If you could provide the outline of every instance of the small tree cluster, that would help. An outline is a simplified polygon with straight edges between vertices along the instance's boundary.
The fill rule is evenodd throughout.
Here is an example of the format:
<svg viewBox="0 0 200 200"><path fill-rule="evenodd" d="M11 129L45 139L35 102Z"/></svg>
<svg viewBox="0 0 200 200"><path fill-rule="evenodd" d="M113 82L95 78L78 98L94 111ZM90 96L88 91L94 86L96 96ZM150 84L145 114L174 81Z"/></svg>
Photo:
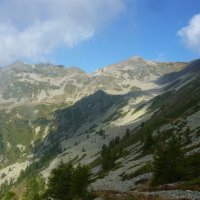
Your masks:
<svg viewBox="0 0 200 200"><path fill-rule="evenodd" d="M91 198L89 193L87 189L89 185L91 182L91 175L89 170L87 166L84 166L78 165L78 167L74 169L71 164L67 165L61 163L59 167L53 170L52 171L48 181L48 188L45 195L47 199L48 198L52 197L51 198L59 200L64 200L81 199L88 200Z"/></svg>

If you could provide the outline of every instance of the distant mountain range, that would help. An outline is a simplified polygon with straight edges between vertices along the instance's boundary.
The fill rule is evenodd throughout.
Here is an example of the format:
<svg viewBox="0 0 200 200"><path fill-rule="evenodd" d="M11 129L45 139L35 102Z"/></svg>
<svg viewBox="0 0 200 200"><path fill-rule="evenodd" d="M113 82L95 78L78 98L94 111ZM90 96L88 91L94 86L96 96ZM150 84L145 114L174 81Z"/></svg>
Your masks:
<svg viewBox="0 0 200 200"><path fill-rule="evenodd" d="M88 74L78 68L73 67L69 68L60 65L44 64L29 65L19 61L0 70L0 87L1 91L0 96L0 103L33 102L33 103L58 101L72 103L83 97L93 93L99 90L103 90L110 94L124 94L131 91L150 89L156 86L155 85L154 81L159 77L172 72L176 72L186 67L188 63L166 63L147 61L140 57L133 57L128 60L100 69L93 73Z"/></svg>

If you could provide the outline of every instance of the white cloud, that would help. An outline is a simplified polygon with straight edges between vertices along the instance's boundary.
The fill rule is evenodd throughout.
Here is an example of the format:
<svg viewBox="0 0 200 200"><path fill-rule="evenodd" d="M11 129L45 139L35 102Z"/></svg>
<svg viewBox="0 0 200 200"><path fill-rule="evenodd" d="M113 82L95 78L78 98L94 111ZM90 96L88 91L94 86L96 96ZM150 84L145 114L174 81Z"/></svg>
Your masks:
<svg viewBox="0 0 200 200"><path fill-rule="evenodd" d="M0 65L5 65L19 59L33 59L38 60L52 54L55 49L61 47L72 48L80 42L91 38L101 27L115 19L124 9L124 5L123 0L67 0L3 0L0 4Z"/></svg>
<svg viewBox="0 0 200 200"><path fill-rule="evenodd" d="M178 31L177 35L180 36L183 42L187 47L195 52L200 53L200 14L196 14L198 15L193 16L191 20L190 21L188 26L184 27Z"/></svg>

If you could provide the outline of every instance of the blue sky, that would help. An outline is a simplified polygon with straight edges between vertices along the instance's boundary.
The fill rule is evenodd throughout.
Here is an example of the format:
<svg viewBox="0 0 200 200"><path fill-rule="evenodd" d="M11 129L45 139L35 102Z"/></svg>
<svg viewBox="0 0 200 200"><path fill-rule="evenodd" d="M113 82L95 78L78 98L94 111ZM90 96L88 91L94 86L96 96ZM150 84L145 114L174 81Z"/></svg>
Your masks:
<svg viewBox="0 0 200 200"><path fill-rule="evenodd" d="M68 66L77 66L86 71L91 72L106 65L115 63L135 55L144 57L146 59L164 61L189 61L199 57L200 53L200 0L101 0L77 0L73 1L67 0L62 0L62 5L55 7L54 1L46 0L39 1L35 0L29 1L26 6L25 0L16 0L18 8L13 2L15 0L4 0L0 5L0 10L6 10L11 13L15 9L15 13L5 19L5 15L0 15L0 50L3 54L0 58L0 64L5 65L19 59L29 62L36 62L47 61ZM27 10L27 19L22 18L20 15L20 9ZM4 35L7 35L6 40Z"/></svg>
<svg viewBox="0 0 200 200"><path fill-rule="evenodd" d="M190 0L140 0L132 2L127 0L127 7L125 13L121 14L118 19L95 35L93 38L80 44L74 48L66 51L61 51L57 53L56 63L62 60L67 65L75 65L87 70L88 71L92 71L99 67L114 63L132 56L137 55L144 57L145 59L165 61L186 61L198 58L200 54L185 47L181 40L177 35L178 30L187 25L190 19L196 14L200 13L200 1Z"/></svg>

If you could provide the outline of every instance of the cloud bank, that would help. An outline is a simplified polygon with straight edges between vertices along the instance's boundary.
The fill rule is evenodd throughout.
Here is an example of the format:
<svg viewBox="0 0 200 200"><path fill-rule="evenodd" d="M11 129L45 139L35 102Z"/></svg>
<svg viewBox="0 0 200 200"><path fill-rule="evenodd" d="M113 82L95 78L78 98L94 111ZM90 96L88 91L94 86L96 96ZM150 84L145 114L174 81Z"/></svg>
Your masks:
<svg viewBox="0 0 200 200"><path fill-rule="evenodd" d="M58 47L72 48L80 42L91 38L103 26L113 21L118 16L119 16L125 7L123 0L100 0L102 1L94 0L2 0L0 4L0 65L6 65L20 59L30 59L38 61L52 54Z"/></svg>
<svg viewBox="0 0 200 200"><path fill-rule="evenodd" d="M187 47L195 52L200 53L200 13L194 16L193 16L188 25L189 26L184 27L178 31L177 35L180 36L183 42L186 46Z"/></svg>

